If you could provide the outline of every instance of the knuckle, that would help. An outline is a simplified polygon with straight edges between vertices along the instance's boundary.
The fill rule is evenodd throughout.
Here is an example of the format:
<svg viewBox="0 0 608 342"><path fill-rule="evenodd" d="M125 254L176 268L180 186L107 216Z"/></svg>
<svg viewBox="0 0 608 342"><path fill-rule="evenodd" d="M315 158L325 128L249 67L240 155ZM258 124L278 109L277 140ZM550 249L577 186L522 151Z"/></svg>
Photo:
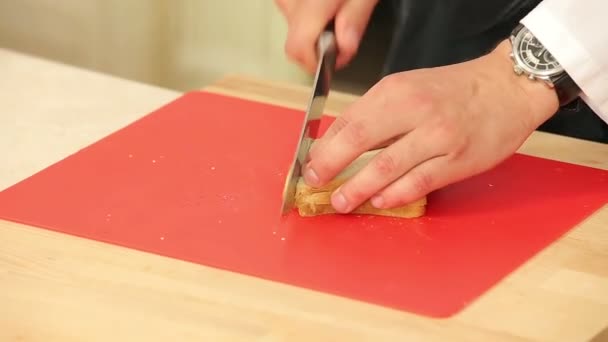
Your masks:
<svg viewBox="0 0 608 342"><path fill-rule="evenodd" d="M341 190L343 194L347 199L350 203L359 203L363 202L369 197L365 192L361 190L361 188L351 183L352 184L346 184Z"/></svg>
<svg viewBox="0 0 608 342"><path fill-rule="evenodd" d="M400 78L398 74L391 74L382 78L379 83L379 87L382 88L394 88L397 84L401 84L402 83L401 76Z"/></svg>
<svg viewBox="0 0 608 342"><path fill-rule="evenodd" d="M448 152L460 155L467 149L470 139L466 130L460 130L457 122L445 116L441 116L436 118L433 123L433 128L435 141L437 141L437 146L444 152Z"/></svg>
<svg viewBox="0 0 608 342"><path fill-rule="evenodd" d="M300 60L301 58L301 52L300 48L298 44L294 44L294 40L290 35L287 40L285 44L285 48L284 49L286 54L292 59L296 60Z"/></svg>
<svg viewBox="0 0 608 342"><path fill-rule="evenodd" d="M452 143L458 132L457 125L453 121L446 117L442 115L438 115L433 121L433 128L437 135L439 139L443 141Z"/></svg>
<svg viewBox="0 0 608 342"><path fill-rule="evenodd" d="M432 113L436 113L438 108L437 103L432 95L432 94L419 91L415 91L417 92L412 92L412 95L410 95L409 100L411 107L417 109L415 110L419 112L428 114Z"/></svg>
<svg viewBox="0 0 608 342"><path fill-rule="evenodd" d="M398 88L401 95L411 96L418 88L408 73L402 72L388 75L382 78L378 84L381 91Z"/></svg>
<svg viewBox="0 0 608 342"><path fill-rule="evenodd" d="M412 175L412 188L416 194L421 196L431 191L433 187L434 183L434 178L431 174L424 172L419 172Z"/></svg>
<svg viewBox="0 0 608 342"><path fill-rule="evenodd" d="M308 156L309 160L310 161L314 160L316 164L316 162L320 162L321 166L322 166L326 165L327 143L325 140L321 139L319 140L314 142L311 146L308 152Z"/></svg>
<svg viewBox="0 0 608 342"><path fill-rule="evenodd" d="M286 42L285 43L285 51L288 56L295 60L300 61L304 59L306 52L306 47L310 45L309 40L307 36L305 31L302 31L301 26L294 22L291 22L288 29Z"/></svg>
<svg viewBox="0 0 608 342"><path fill-rule="evenodd" d="M365 146L370 137L369 130L368 126L365 121L361 120L356 120L348 123L343 130L348 144L357 148L361 148Z"/></svg>
<svg viewBox="0 0 608 342"><path fill-rule="evenodd" d="M374 170L381 176L388 176L393 175L399 170L398 162L396 157L388 153L380 153L374 158L373 163Z"/></svg>
<svg viewBox="0 0 608 342"><path fill-rule="evenodd" d="M332 130L337 131L335 132L340 131L346 127L351 121L348 115L346 114L342 114L344 115L337 116L333 123L332 124Z"/></svg>
<svg viewBox="0 0 608 342"><path fill-rule="evenodd" d="M452 152L455 158L457 159L463 156L466 152L470 143L470 139L467 135L463 135L458 137L457 137L452 145Z"/></svg>

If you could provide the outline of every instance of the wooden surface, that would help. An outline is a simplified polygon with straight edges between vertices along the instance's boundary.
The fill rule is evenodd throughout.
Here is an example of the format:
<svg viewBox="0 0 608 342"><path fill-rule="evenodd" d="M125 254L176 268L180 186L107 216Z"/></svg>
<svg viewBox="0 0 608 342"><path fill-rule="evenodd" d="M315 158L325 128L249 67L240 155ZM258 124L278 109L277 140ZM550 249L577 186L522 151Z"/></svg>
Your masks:
<svg viewBox="0 0 608 342"><path fill-rule="evenodd" d="M0 221L0 341L347 341L588 341L595 337L598 342L608 335L602 332L608 325L608 207L605 207L555 244L545 250L455 317L445 320L435 320L176 260L8 222ZM179 95L172 92L39 60L0 49L0 151L3 161L0 165L1 189L45 166ZM524 153L608 169L608 146L539 133L535 133L522 149ZM233 76L221 80L207 90L304 109L309 89ZM333 93L328 102L330 113L337 114L355 98Z"/></svg>

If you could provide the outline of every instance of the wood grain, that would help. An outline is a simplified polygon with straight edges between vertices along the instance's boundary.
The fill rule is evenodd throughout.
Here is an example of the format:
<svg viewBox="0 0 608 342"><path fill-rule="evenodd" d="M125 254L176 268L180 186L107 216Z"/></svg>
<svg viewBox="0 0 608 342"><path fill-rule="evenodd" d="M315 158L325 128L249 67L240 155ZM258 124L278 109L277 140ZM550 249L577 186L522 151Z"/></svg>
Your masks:
<svg viewBox="0 0 608 342"><path fill-rule="evenodd" d="M608 325L608 208L605 207L557 242L540 253L459 314L449 319L435 320L316 292L97 242L8 222L0 222L0 341L163 341L168 340L191 341L509 341L589 341ZM607 146L536 132L521 150L525 153L608 169ZM233 76L217 81L210 91L303 109L310 89L264 82L251 78ZM333 93L328 101L329 111L337 115L357 98ZM77 96L70 94L60 101L77 101ZM117 81L115 89L123 85Z"/></svg>

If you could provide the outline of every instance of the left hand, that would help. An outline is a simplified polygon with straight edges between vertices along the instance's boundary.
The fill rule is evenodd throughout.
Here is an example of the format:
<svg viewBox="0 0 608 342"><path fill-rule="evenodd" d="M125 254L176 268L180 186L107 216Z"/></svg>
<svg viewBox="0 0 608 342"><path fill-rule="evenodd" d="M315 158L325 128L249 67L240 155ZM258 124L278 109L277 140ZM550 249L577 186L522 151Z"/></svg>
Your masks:
<svg viewBox="0 0 608 342"><path fill-rule="evenodd" d="M361 154L392 138L398 138L382 151L366 166L332 194L332 205L338 212L347 213L369 199L376 208L390 208L400 206L418 199L439 188L490 169L514 153L536 128L556 112L559 103L555 91L540 82L534 82L514 74L509 56L510 44L504 41L497 49L485 56L464 63L441 67L403 72L385 77L336 119L325 135L314 143L303 171L305 181L312 187L323 186Z"/></svg>

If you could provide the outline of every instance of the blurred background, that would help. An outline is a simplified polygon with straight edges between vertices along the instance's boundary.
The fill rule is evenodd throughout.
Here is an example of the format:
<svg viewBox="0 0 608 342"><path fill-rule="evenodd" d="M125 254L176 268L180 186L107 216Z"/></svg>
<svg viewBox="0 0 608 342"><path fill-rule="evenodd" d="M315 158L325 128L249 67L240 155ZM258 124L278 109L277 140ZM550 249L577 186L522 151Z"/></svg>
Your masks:
<svg viewBox="0 0 608 342"><path fill-rule="evenodd" d="M266 79L310 85L311 77L286 58L284 45L287 29L286 23L272 0L27 0L0 0L0 47L6 48L72 65L181 91L186 91L203 87L227 74L242 74ZM334 89L360 94L378 80L390 38L391 25L389 9L381 2L372 19L358 55L351 65L338 73Z"/></svg>

